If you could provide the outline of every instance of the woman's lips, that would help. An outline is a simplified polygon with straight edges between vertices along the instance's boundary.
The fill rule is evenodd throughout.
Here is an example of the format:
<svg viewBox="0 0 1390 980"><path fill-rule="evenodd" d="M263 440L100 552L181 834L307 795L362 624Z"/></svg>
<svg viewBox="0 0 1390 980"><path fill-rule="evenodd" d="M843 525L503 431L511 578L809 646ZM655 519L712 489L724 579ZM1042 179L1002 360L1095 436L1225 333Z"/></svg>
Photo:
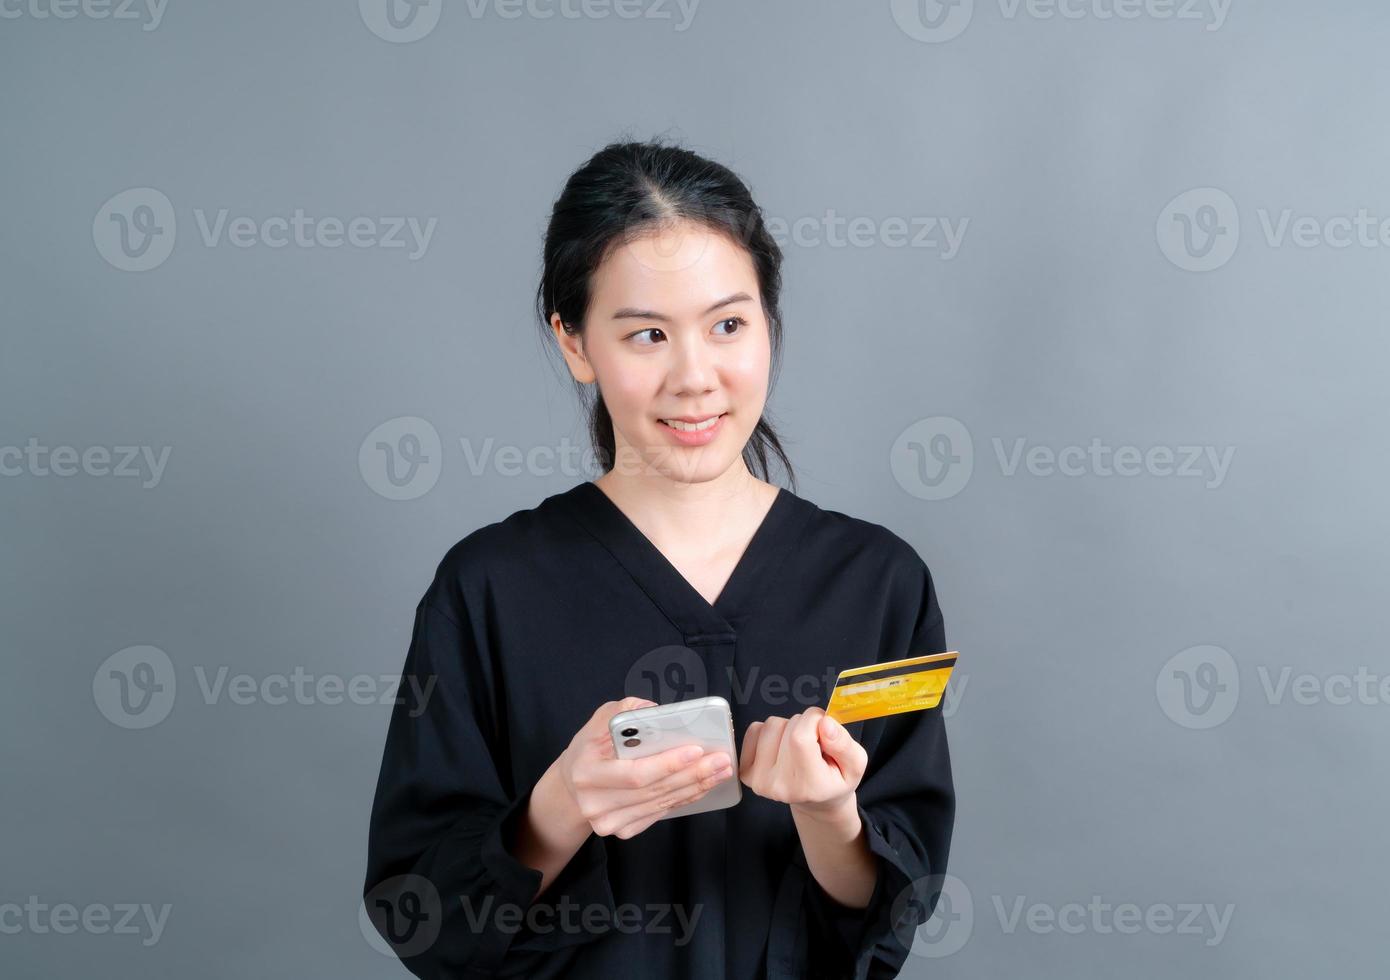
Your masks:
<svg viewBox="0 0 1390 980"><path fill-rule="evenodd" d="M722 429L723 420L727 413L718 416L715 421L706 428L694 430L683 430L672 427L663 420L657 421L660 426L677 445L690 447L706 445L714 439Z"/></svg>

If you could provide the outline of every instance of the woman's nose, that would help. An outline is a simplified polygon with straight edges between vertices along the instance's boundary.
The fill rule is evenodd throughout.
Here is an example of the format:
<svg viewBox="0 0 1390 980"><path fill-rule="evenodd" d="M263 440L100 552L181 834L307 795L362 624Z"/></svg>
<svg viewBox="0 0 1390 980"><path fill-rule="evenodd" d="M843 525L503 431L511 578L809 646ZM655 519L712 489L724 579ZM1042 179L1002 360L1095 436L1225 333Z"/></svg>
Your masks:
<svg viewBox="0 0 1390 980"><path fill-rule="evenodd" d="M669 374L669 382L673 390L679 393L702 393L715 387L716 369L715 354L702 339L688 339L673 346L673 358Z"/></svg>

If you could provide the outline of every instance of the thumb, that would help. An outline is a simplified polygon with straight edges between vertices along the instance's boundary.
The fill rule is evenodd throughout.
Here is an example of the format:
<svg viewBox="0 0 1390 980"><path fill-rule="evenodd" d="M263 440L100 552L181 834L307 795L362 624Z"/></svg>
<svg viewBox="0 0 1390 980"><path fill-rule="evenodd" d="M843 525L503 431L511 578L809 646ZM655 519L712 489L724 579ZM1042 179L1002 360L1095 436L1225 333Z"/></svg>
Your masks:
<svg viewBox="0 0 1390 980"><path fill-rule="evenodd" d="M823 747L838 758L840 753L847 747L847 743L852 741L842 724L831 716L825 714L820 721L819 732Z"/></svg>
<svg viewBox="0 0 1390 980"><path fill-rule="evenodd" d="M846 779L855 782L862 776L867 760L865 751L840 722L827 714L820 721L819 730L822 753L832 761Z"/></svg>
<svg viewBox="0 0 1390 980"><path fill-rule="evenodd" d="M636 696L627 696L621 700L606 702L598 707L585 727L591 727L597 734L606 731L608 723L612 717L622 711L654 706L655 702Z"/></svg>

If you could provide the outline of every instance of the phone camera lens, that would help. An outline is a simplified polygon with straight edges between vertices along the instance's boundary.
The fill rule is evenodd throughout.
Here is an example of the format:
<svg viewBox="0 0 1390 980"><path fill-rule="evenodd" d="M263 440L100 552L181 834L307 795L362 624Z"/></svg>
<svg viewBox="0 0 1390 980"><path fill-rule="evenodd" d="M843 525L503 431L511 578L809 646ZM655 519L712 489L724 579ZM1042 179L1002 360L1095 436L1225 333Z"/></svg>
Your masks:
<svg viewBox="0 0 1390 980"><path fill-rule="evenodd" d="M628 747L632 747L637 746L641 744L640 739L634 738L629 738L624 741L624 745Z"/></svg>
<svg viewBox="0 0 1390 980"><path fill-rule="evenodd" d="M631 737L638 734L638 729L630 727L621 730L621 734L626 737Z"/></svg>

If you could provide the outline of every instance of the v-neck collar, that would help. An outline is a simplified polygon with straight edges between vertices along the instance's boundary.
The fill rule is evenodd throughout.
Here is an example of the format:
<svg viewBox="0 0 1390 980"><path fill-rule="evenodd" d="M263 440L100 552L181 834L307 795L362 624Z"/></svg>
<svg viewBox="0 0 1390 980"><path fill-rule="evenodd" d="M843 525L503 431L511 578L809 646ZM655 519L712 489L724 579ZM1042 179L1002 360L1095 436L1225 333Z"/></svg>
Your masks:
<svg viewBox="0 0 1390 980"><path fill-rule="evenodd" d="M759 590L763 588L789 550L810 513L811 504L781 486L774 501L748 543L715 602L711 604L597 484L587 480L559 495L571 513L617 560L652 601L687 637L708 634L734 634L734 623L746 615Z"/></svg>

